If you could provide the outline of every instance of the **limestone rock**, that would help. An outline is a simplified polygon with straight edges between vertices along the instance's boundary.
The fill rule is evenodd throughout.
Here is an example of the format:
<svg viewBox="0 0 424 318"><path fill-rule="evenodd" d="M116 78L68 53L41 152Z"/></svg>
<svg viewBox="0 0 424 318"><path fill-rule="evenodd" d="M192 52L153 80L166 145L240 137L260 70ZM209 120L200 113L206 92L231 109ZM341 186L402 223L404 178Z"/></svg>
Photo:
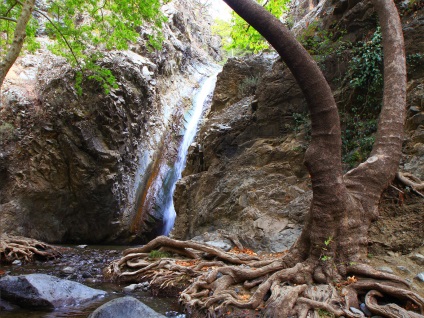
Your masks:
<svg viewBox="0 0 424 318"><path fill-rule="evenodd" d="M287 249L297 238L301 230L299 223L307 209L299 203L289 210L284 210L285 206L307 192L307 174L302 162L304 147L301 136L297 137L293 127L292 112L303 112L306 106L300 90L296 85L293 78L280 62L275 63L272 68L268 67L269 57L259 56L248 60L246 64L238 60L230 60L219 76L212 106L206 122L199 132L196 146L189 155L184 178L177 183L174 199L177 216L175 228L172 234L175 238L186 239L200 236L220 229L237 237L248 247L276 252ZM262 74L256 84L256 89L241 90L239 86L250 70L250 63L267 58L268 62L259 62L257 67L263 67ZM229 84L235 80L238 84Z"/></svg>
<svg viewBox="0 0 424 318"><path fill-rule="evenodd" d="M159 314L149 307L138 300L132 297L125 297L112 300L104 304L98 308L92 313L87 318L123 318L132 317L155 318L160 318L166 316Z"/></svg>
<svg viewBox="0 0 424 318"><path fill-rule="evenodd" d="M229 244L223 241L208 241L204 243L210 246L219 248L225 251L229 251L230 250L232 246Z"/></svg>
<svg viewBox="0 0 424 318"><path fill-rule="evenodd" d="M5 276L0 279L0 292L1 298L11 302L21 307L30 308L58 308L68 306L74 306L92 300L97 297L104 296L106 292L88 287L72 281L60 279L56 277L43 274L31 274L19 276Z"/></svg>

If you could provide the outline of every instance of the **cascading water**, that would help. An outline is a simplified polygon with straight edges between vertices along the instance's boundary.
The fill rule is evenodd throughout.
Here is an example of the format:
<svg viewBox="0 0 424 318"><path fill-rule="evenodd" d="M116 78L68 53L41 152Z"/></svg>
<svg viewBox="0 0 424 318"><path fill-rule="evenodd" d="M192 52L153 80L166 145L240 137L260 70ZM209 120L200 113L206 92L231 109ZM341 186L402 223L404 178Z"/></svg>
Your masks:
<svg viewBox="0 0 424 318"><path fill-rule="evenodd" d="M181 178L182 172L185 167L187 154L189 147L193 141L196 134L199 121L201 117L204 105L209 95L213 92L216 82L217 72L204 82L199 90L194 97L193 102L192 114L187 124L183 139L179 147L177 159L171 173L168 177L167 183L171 185L171 187L166 196L164 204L163 225L163 235L168 235L173 227L176 216L173 200L173 195L177 181Z"/></svg>

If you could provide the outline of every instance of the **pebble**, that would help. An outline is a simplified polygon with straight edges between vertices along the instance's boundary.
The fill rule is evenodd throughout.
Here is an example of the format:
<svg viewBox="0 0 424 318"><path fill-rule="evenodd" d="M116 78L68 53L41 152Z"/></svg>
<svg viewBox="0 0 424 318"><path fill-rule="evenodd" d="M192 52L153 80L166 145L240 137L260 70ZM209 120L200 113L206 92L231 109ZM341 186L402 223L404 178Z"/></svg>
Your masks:
<svg viewBox="0 0 424 318"><path fill-rule="evenodd" d="M392 274L394 273L392 269L391 268L386 266L382 266L382 267L375 268L379 271L388 273Z"/></svg>
<svg viewBox="0 0 424 318"><path fill-rule="evenodd" d="M83 272L85 273L82 273L82 278L89 278L93 276L89 273L87 272Z"/></svg>
<svg viewBox="0 0 424 318"><path fill-rule="evenodd" d="M397 266L397 268L401 271L409 273L410 271L407 267L403 266Z"/></svg>
<svg viewBox="0 0 424 318"><path fill-rule="evenodd" d="M350 307L350 309L349 307L350 311L361 316L362 317L364 317L364 313L360 310L354 307Z"/></svg>
<svg viewBox="0 0 424 318"><path fill-rule="evenodd" d="M372 314L367 307L365 303L361 303L360 306L361 311L368 317L372 316Z"/></svg>
<svg viewBox="0 0 424 318"><path fill-rule="evenodd" d="M64 268L61 271L66 274L72 274L77 270L73 267L68 266Z"/></svg>
<svg viewBox="0 0 424 318"><path fill-rule="evenodd" d="M20 265L23 263L19 260L14 260L12 263L12 265Z"/></svg>
<svg viewBox="0 0 424 318"><path fill-rule="evenodd" d="M133 284L129 285L123 288L123 292L126 293L130 293L135 291L135 290L140 288L139 284Z"/></svg>
<svg viewBox="0 0 424 318"><path fill-rule="evenodd" d="M142 282L144 283L132 284L127 286L123 288L123 292L128 293L134 292L134 291L138 289L142 289L144 291L148 291L150 288L150 284L147 282Z"/></svg>
<svg viewBox="0 0 424 318"><path fill-rule="evenodd" d="M417 274L416 278L422 282L424 282L424 272L420 272L422 273Z"/></svg>
<svg viewBox="0 0 424 318"><path fill-rule="evenodd" d="M77 248L83 249L87 248L87 245L78 245Z"/></svg>
<svg viewBox="0 0 424 318"><path fill-rule="evenodd" d="M166 318L167 317L178 318L186 318L186 315L185 314L181 314L175 311L169 311L165 313Z"/></svg>

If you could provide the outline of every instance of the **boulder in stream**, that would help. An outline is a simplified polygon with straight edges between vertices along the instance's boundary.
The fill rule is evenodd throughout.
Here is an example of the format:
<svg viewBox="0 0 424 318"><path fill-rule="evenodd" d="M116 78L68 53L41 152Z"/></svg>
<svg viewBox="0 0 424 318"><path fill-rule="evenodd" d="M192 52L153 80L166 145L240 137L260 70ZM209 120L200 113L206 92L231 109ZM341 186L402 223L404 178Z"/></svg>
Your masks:
<svg viewBox="0 0 424 318"><path fill-rule="evenodd" d="M106 292L96 289L91 288L79 283L44 274L28 274L30 275L12 276L5 276L0 279L0 292L1 298L21 307L28 308L47 308L52 309L67 306L74 306L91 300L100 296L104 296Z"/></svg>
<svg viewBox="0 0 424 318"><path fill-rule="evenodd" d="M165 316L158 313L140 301L132 297L122 297L110 301L104 304L98 308L92 313L87 318L123 318L132 317L155 318L164 318Z"/></svg>

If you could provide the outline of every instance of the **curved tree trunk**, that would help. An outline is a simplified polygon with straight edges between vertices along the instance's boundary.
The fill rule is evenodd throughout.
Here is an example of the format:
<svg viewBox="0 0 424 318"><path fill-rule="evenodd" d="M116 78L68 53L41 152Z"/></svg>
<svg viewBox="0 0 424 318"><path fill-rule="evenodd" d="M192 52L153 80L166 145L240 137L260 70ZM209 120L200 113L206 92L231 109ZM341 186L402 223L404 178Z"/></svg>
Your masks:
<svg viewBox="0 0 424 318"><path fill-rule="evenodd" d="M311 176L313 193L313 199L310 213L300 239L292 249L294 257L294 263L313 254L316 258L320 256L321 250L325 246L324 242L330 238L336 237L338 225L346 208L347 192L342 177L341 152L341 137L340 122L337 107L331 90L316 62L282 23L254 1L248 0L224 0L231 8L267 39L266 40L276 49L295 77L306 98L310 112L312 125L312 140L305 156L305 163ZM331 251L328 251L330 257Z"/></svg>
<svg viewBox="0 0 424 318"><path fill-rule="evenodd" d="M8 51L6 55L2 61L0 61L0 89L8 72L12 66L15 62L21 51L26 35L26 27L31 17L35 4L35 0L28 0L24 1L21 14L17 21L13 40Z"/></svg>
<svg viewBox="0 0 424 318"><path fill-rule="evenodd" d="M406 62L401 21L393 0L372 0L378 14L382 32L383 40L384 66L384 85L383 106L380 114L376 139L370 157L356 168L345 174L344 180L352 199L359 203L363 210L353 223L356 229L352 235L352 240L360 240L362 252L366 252L368 231L370 223L378 218L378 206L381 195L384 190L394 178L400 162L406 114Z"/></svg>

